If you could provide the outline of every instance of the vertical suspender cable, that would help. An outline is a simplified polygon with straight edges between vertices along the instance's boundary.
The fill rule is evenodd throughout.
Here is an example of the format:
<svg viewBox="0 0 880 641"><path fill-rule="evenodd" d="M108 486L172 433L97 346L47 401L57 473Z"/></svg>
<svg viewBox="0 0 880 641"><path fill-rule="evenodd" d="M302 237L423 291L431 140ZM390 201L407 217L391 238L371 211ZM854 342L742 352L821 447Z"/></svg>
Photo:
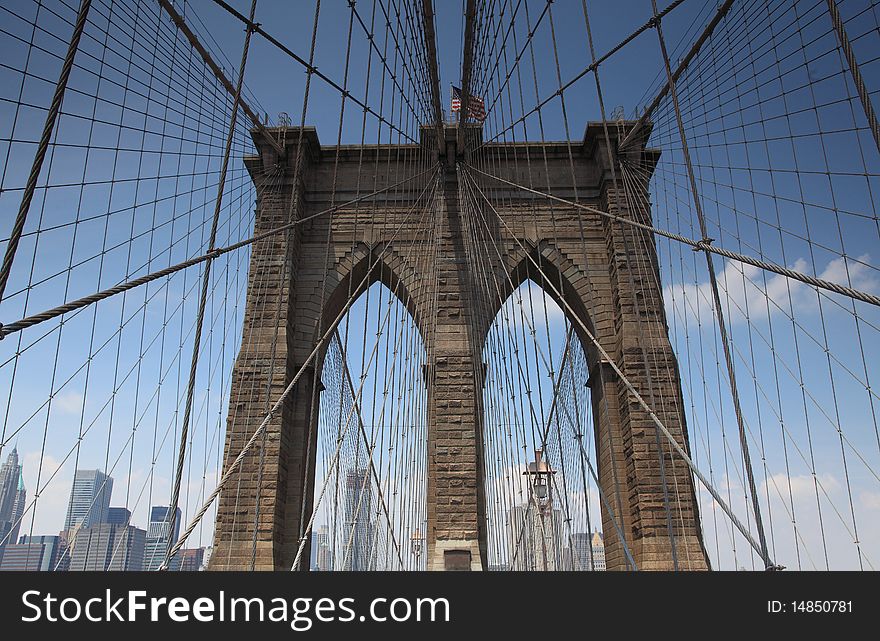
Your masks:
<svg viewBox="0 0 880 641"><path fill-rule="evenodd" d="M606 148L607 160L614 189L623 191L628 214L632 216L633 208L625 188L618 181L615 158L613 154L599 72L589 19L585 0L582 0L582 7L585 19L586 33L591 59L592 72L595 82ZM655 441L657 448L661 482L664 501L667 531L674 570L679 571L678 553L671 513L668 484L666 474L665 450L662 443L660 431L655 425ZM644 348L641 355L649 390L654 401L654 385L650 367L648 363ZM638 295L634 299L638 318L637 325L640 337L643 337L643 315ZM620 225L619 229L626 253L631 256L625 225ZM628 279L631 289L635 293L636 287L632 270L627 268ZM637 238L634 228L629 228L634 244L637 244ZM564 100L561 88L561 77L560 80L560 100ZM610 198L605 205L611 210ZM602 372L601 366L598 371L601 382ZM551 12L550 23L552 29L553 21ZM650 253L645 241L646 254ZM554 37L554 52L556 49L556 42ZM620 203L616 204L619 212Z"/></svg>
<svg viewBox="0 0 880 641"><path fill-rule="evenodd" d="M476 11L475 0L466 0L463 57L461 76L461 94L460 121L457 133L457 149L461 152L465 147L464 131L468 116L472 76L474 27Z"/></svg>
<svg viewBox="0 0 880 641"><path fill-rule="evenodd" d="M193 399L208 290L213 256L209 256L205 263L193 347L178 456L172 496L166 517L169 534L165 557L161 569L168 569L175 541L173 536L185 458L189 424L191 419ZM247 26L236 89L231 112L219 182L209 242L208 253L214 250L230 154L234 135L250 41L253 30L253 23L256 7L256 0L252 0L250 12L250 21Z"/></svg>
<svg viewBox="0 0 880 641"><path fill-rule="evenodd" d="M880 127L872 105L870 96L863 79L838 9L836 0L827 0L829 11L834 29L843 52L851 75L861 102L877 147L880 152Z"/></svg>
<svg viewBox="0 0 880 641"><path fill-rule="evenodd" d="M33 197L51 137L53 133L70 74L91 5L91 0L82 0L68 49L47 115L42 133L9 240L0 271L0 303L2 301L17 249L22 236Z"/></svg>
<svg viewBox="0 0 880 641"><path fill-rule="evenodd" d="M714 263L711 253L703 247L708 270L715 312L717 318L730 386L731 395L738 427L740 442L755 519L761 555L767 570L778 568L770 558L765 536L758 497L736 382L734 363L719 293ZM673 76L657 7L656 0L651 0L654 18L668 83L669 92L673 105L696 213L698 220L704 246L711 242L704 217L679 105L675 80Z"/></svg>

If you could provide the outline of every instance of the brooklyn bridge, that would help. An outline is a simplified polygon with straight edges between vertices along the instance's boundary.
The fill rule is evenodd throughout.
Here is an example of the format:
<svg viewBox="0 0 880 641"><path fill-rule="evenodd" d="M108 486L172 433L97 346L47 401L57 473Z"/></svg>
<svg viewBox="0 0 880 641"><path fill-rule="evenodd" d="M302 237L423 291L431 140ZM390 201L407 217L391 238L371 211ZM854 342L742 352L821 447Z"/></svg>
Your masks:
<svg viewBox="0 0 880 641"><path fill-rule="evenodd" d="M0 7L0 325L0 569L419 570L873 570L880 566L880 358L880 130L875 111L880 89L880 3L869 0L643 0L616 6L584 0L310 0L291 4L266 0L5 0Z"/></svg>

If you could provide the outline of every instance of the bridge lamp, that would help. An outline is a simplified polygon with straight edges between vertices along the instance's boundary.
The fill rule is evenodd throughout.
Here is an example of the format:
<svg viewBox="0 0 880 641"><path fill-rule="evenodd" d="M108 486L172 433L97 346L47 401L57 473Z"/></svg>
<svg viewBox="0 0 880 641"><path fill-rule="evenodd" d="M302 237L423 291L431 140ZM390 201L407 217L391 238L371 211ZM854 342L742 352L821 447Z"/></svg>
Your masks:
<svg viewBox="0 0 880 641"><path fill-rule="evenodd" d="M421 532L417 528L413 533L411 537L411 551L414 556L418 559L420 556L423 548L424 538Z"/></svg>
<svg viewBox="0 0 880 641"><path fill-rule="evenodd" d="M539 448L535 450L535 461L528 464L527 470L522 473L528 475L534 492L534 496L542 503L548 503L550 499L550 485L551 475L557 473L551 467L543 458L543 449Z"/></svg>

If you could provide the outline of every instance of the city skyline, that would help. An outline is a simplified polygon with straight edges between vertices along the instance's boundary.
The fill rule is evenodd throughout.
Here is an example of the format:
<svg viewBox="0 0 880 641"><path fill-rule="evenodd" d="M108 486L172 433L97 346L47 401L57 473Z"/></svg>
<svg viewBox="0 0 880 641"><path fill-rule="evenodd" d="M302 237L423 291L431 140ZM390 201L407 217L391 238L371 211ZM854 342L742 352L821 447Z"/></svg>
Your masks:
<svg viewBox="0 0 880 641"><path fill-rule="evenodd" d="M359 3L316 3L312 21L282 1L253 6L257 32L222 3L125 2L94 8L26 0L4 11L0 200L6 256L0 279L0 393L7 402L0 438L0 546L50 562L58 547L92 554L136 560L142 532L146 565L156 569L181 531L191 546L218 545L217 569L306 567L309 528L327 522L336 569L412 567L402 550L417 525L424 531L424 567L441 569L450 540L450 567L521 564L545 568L599 563L596 525L604 530L608 569L876 569L880 542L880 415L877 391L880 340L877 188L880 140L872 99L877 93L878 2L665 3L641 3L626 13L614 4L560 3L484 4L479 14L442 2L432 12L377 16L375 30ZM556 473L542 488L559 496L546 510L523 510L532 449L544 449ZM447 87L460 87L462 103L486 105L477 122L447 119ZM295 234L275 235L292 216L309 217Z"/></svg>
<svg viewBox="0 0 880 641"><path fill-rule="evenodd" d="M181 510L177 508L173 533L169 529L170 505L153 505L150 509L150 518L146 529L138 527L133 523L131 510L123 506L112 505L113 478L97 469L76 469L62 528L56 533L20 534L26 494L23 478L23 466L14 447L0 469L0 552L0 570L59 571L107 570L120 571L158 570L163 563L170 538L176 541L179 535ZM169 569L173 571L203 569L206 562L206 547L181 549L172 560Z"/></svg>
<svg viewBox="0 0 880 641"><path fill-rule="evenodd" d="M132 518L132 512L124 506L112 505L113 478L98 470L78 469L74 475L78 481L71 489L65 521L75 523L70 530L61 529L58 534L23 534L10 540L11 555L6 558L0 554L0 570L136 570L156 571L163 562L168 543L169 505L151 505L146 528L137 527ZM561 510L553 507L541 525L534 501L510 508L510 524L519 524L520 552L511 569L532 570L543 566L542 539L548 544L548 569L590 570L590 556L594 559L594 570L604 570L604 551L601 531L571 533L569 541L562 525L564 521ZM372 496L369 469L355 468L345 473L345 535L340 547L349 551L338 559L350 571L369 570L371 538L375 535L371 512ZM317 523L313 526L310 567L314 571L334 570L329 525ZM181 549L172 562L170 569L185 571L206 567L211 546ZM0 480L17 475L16 487L20 484L24 468L13 449L3 466ZM173 538L179 538L181 511L178 507ZM550 533L543 537L539 536L542 526Z"/></svg>

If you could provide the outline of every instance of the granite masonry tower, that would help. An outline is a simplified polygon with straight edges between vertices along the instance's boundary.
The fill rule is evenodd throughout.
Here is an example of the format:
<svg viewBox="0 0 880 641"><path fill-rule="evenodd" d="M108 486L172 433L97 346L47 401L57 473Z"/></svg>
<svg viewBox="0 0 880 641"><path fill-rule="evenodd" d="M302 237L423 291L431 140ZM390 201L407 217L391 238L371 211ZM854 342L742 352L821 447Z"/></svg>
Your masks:
<svg viewBox="0 0 880 641"><path fill-rule="evenodd" d="M426 152L431 166L437 166L436 233L410 224L395 236L412 206L404 189L382 199L380 220L367 224L376 207L342 208L256 242L252 247L244 336L234 369L224 463L230 465L314 347L317 326L328 327L381 250L381 265L365 283L381 282L406 293L407 304L426 342L428 406L426 554L428 570L486 569L486 528L482 472L482 344L493 315L474 317L477 272L470 268L463 239L459 194L462 166L480 167L480 154L494 158L493 174L515 181L532 157L531 184L547 185L544 191L612 213L650 222L650 203L628 201L612 179L603 123L589 123L582 140L554 143L516 143L499 153L499 145L483 144L472 158L456 147L456 126L445 125L443 144L434 144L441 128L423 128L421 146L322 147L313 128L268 129L287 146L284 158L255 131L258 154L245 160L258 191L255 235L369 193L359 182L362 175L388 186L424 169ZM541 200L526 192L510 189L500 200L509 206L498 214L511 222L516 238L500 223L491 230L504 257L490 259L500 282L516 284L545 277L561 284L561 296L633 383L643 394L672 434L688 449L677 364L668 336L656 252L650 234L591 212ZM686 465L660 444L654 424L623 383L576 326L589 363L599 480L639 569L673 569L673 539L679 569L707 569L693 481ZM251 450L220 496L210 570L290 570L300 541L301 519L311 513L315 482L316 376L308 369L267 428L264 444ZM602 510L607 569L628 569L623 545L607 509ZM650 173L660 153L644 148L626 153ZM440 247L429 278L414 266L423 264L429 240ZM668 488L674 488L675 519L668 523L660 463ZM634 123L610 123L611 154L617 154L617 141ZM299 137L302 161L297 184L293 184ZM437 314L428 314L430 296L440 300ZM296 189L298 206L291 213L290 201ZM307 545L301 561L306 568L310 557Z"/></svg>

